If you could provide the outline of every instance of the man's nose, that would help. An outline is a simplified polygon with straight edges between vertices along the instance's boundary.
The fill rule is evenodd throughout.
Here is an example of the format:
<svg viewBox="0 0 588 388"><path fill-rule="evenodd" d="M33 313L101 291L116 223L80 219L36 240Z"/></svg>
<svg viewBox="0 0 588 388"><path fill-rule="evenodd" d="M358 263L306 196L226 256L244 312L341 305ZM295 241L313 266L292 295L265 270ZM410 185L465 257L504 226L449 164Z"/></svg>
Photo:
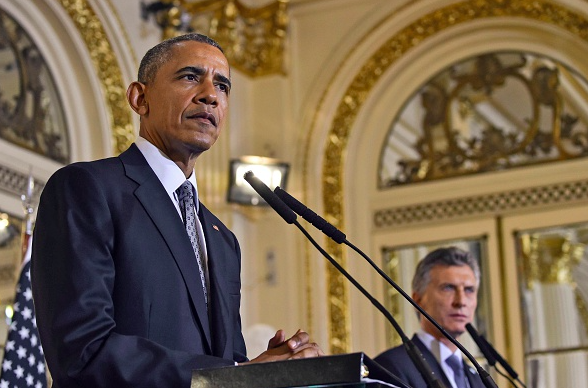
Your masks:
<svg viewBox="0 0 588 388"><path fill-rule="evenodd" d="M453 305L456 307L461 307L465 305L465 299L464 291L462 290L457 289L454 295Z"/></svg>
<svg viewBox="0 0 588 388"><path fill-rule="evenodd" d="M213 83L209 81L204 81L201 85L200 89L196 96L197 101L204 104L216 106L218 98L216 89Z"/></svg>

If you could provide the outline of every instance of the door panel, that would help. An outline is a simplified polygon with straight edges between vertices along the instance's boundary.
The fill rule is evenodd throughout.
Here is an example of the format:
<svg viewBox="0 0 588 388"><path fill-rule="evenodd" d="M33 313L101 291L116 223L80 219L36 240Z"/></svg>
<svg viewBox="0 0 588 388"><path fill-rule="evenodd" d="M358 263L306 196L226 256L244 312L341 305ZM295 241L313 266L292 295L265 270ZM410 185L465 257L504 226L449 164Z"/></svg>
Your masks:
<svg viewBox="0 0 588 388"><path fill-rule="evenodd" d="M509 351L516 370L524 372L529 387L543 388L561 386L588 387L588 344L587 329L588 319L586 305L588 290L588 262L586 252L588 224L588 206L578 206L523 215L505 217L502 223L505 263L505 287L513 297L507 300Z"/></svg>

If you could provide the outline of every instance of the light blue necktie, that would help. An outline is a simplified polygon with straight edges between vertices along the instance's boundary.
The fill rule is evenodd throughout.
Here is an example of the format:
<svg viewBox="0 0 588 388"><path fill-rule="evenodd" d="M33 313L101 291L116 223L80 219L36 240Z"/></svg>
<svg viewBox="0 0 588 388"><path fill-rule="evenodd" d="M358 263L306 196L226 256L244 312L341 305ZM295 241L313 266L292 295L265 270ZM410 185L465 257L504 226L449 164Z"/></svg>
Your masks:
<svg viewBox="0 0 588 388"><path fill-rule="evenodd" d="M176 191L185 227L195 253L197 261L204 294L205 301L208 309L208 295L206 283L205 269L204 264L202 259L201 244L196 225L195 206L194 200L193 187L190 181L186 180Z"/></svg>
<svg viewBox="0 0 588 388"><path fill-rule="evenodd" d="M445 361L454 372L454 378L457 388L467 388L464 372L463 363L462 359L458 356L454 354L447 358Z"/></svg>

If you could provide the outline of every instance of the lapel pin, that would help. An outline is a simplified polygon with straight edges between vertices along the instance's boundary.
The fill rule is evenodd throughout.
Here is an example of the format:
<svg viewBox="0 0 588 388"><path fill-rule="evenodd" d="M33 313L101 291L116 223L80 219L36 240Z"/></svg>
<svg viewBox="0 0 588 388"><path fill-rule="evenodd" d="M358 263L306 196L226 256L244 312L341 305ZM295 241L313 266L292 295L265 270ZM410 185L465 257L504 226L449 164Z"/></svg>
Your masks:
<svg viewBox="0 0 588 388"><path fill-rule="evenodd" d="M220 231L219 230L218 226L213 224L213 229L215 229L216 231Z"/></svg>

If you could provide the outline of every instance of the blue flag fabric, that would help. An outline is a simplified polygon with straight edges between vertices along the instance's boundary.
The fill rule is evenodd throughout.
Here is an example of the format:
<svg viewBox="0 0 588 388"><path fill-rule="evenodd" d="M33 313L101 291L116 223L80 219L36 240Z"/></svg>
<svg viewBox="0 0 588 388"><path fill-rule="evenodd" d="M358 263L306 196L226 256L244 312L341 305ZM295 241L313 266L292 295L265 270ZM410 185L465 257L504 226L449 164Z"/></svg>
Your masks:
<svg viewBox="0 0 588 388"><path fill-rule="evenodd" d="M0 388L47 388L47 382L45 362L37 328L34 312L30 276L30 259L23 266L17 286L16 295L13 307L14 313L7 337L0 375Z"/></svg>

